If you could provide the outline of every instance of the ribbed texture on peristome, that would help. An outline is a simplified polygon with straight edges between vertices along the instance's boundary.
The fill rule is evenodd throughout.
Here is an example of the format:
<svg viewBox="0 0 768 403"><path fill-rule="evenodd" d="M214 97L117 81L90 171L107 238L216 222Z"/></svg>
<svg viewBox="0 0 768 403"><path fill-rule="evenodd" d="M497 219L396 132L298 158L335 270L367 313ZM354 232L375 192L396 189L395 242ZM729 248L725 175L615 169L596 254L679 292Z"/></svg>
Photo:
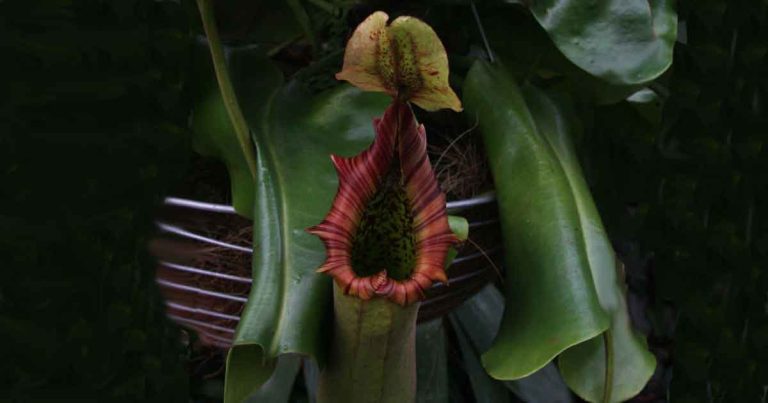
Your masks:
<svg viewBox="0 0 768 403"><path fill-rule="evenodd" d="M440 190L427 156L426 147L426 134L423 126L417 124L408 104L395 101L385 112L382 118L373 120L376 138L370 147L358 155L350 158L331 156L339 177L339 187L330 211L321 223L307 230L311 233L319 236L325 245L327 258L317 272L330 274L346 294L368 299L377 296L385 297L401 305L406 305L423 299L425 290L435 282L447 282L444 270L444 261L449 248L459 241L450 229L445 208L445 196ZM414 240L414 266L408 279L398 280L388 277L385 262L380 263L384 269L373 275L362 277L357 275L351 263L351 251L356 231L367 203L375 193L396 154L399 158L404 185L413 219L412 229Z"/></svg>

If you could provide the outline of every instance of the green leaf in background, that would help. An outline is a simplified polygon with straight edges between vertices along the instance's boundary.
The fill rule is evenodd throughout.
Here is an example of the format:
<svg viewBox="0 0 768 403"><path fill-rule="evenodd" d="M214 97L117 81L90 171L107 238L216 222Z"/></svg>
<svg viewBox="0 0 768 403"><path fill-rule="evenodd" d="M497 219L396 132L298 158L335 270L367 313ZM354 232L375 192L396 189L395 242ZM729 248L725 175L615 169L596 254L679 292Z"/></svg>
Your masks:
<svg viewBox="0 0 768 403"><path fill-rule="evenodd" d="M480 360L480 352L472 345L466 332L455 322L454 327L464 366L464 370L470 382L475 401L479 403L503 403L512 401L509 390L501 382L490 377L484 369Z"/></svg>
<svg viewBox="0 0 768 403"><path fill-rule="evenodd" d="M563 167L538 129L524 98L514 81L501 66L491 66L479 60L471 69L464 84L464 102L471 121L478 120L487 152L498 198L507 272L505 282L507 305L500 331L492 347L483 356L483 364L492 376L499 379L520 379L540 369L567 348L599 335L609 327L608 317L599 304L592 277L575 201Z"/></svg>
<svg viewBox="0 0 768 403"><path fill-rule="evenodd" d="M624 277L618 274L621 268L617 263L613 250L583 175L570 139L575 119L566 108L541 92L531 89L524 95L540 133L546 138L563 167L576 203L590 267L601 307L611 316L610 330L602 337L597 337L566 350L559 358L560 369L567 383L581 397L589 401L624 401L639 393L653 373L655 366L655 358L648 350L644 339L632 330L624 294ZM606 344L612 347L612 379L610 385L611 394L608 399L604 399L606 337L611 339Z"/></svg>
<svg viewBox="0 0 768 403"><path fill-rule="evenodd" d="M538 77L547 81L580 99L601 104L611 104L621 101L639 88L637 84L612 83L593 75L576 65L557 48L546 32L523 8L496 5L482 10L482 19L493 52L515 76L519 80L527 80L532 77Z"/></svg>
<svg viewBox="0 0 768 403"><path fill-rule="evenodd" d="M509 390L527 403L567 403L572 401L571 395L554 365L550 363L538 371L522 379L501 382L490 378L480 364L479 354L491 346L501 324L505 302L500 292L492 285L488 285L449 315L450 319L456 333L467 373L472 384L475 397L478 402L498 402L509 401L509 396L505 389Z"/></svg>
<svg viewBox="0 0 768 403"><path fill-rule="evenodd" d="M305 386L308 396L309 402L312 403L316 402L317 391L320 373L320 369L315 359L308 358L304 358L302 365Z"/></svg>
<svg viewBox="0 0 768 403"><path fill-rule="evenodd" d="M196 81L198 85L193 96L197 101L193 109L191 125L194 136L193 143L195 150L202 155L215 157L225 164L230 177L232 204L238 214L252 219L253 209L254 185L248 165L224 104L213 70L213 65L206 45L199 45L195 50ZM249 91L266 99L282 84L282 75L260 49L252 49L230 50L228 58L230 69L234 70L237 65L247 65L250 79L248 88L237 86L237 92ZM263 105L256 105L245 114L259 116Z"/></svg>
<svg viewBox="0 0 768 403"><path fill-rule="evenodd" d="M452 231L460 241L464 241L468 238L469 228L469 223L464 217L452 215L449 215L448 218L449 225ZM446 260L446 265L450 264L450 260Z"/></svg>
<svg viewBox="0 0 768 403"><path fill-rule="evenodd" d="M469 223L464 217L452 215L448 215L448 220L451 230L457 237L462 242L467 240L469 232ZM451 265L453 261L456 257L458 253L457 249L455 247L451 247L448 251L445 260L444 264L446 269Z"/></svg>
<svg viewBox="0 0 768 403"><path fill-rule="evenodd" d="M661 98L655 91L646 87L635 92L625 99L629 105L630 105L648 122L655 125L659 125L661 121L663 100Z"/></svg>
<svg viewBox="0 0 768 403"><path fill-rule="evenodd" d="M570 140L575 121L569 111L532 86L521 91L500 65L493 67L481 62L471 70L465 86L465 103L467 110L477 113L495 177L497 192L500 202L508 265L507 294L510 301L501 330L492 348L483 356L486 367L493 376L512 379L532 366L541 365L562 351L561 370L570 387L586 400L604 400L605 358L606 345L612 360L608 401L624 400L639 392L651 376L656 363L642 339L632 332L623 293L623 278L617 275L614 253L583 177ZM551 346L530 338L537 333L541 340L561 340ZM520 348L540 350L540 355L535 355ZM575 316L581 319L591 318L593 322L573 321ZM558 282L558 278L568 280L566 286ZM562 340L562 335L575 336L569 340ZM552 354L545 362L543 353ZM531 286L538 291L529 295ZM603 337L596 337L607 330Z"/></svg>
<svg viewBox="0 0 768 403"><path fill-rule="evenodd" d="M234 392L242 389L228 379L244 380L239 371L259 371L258 367L280 354L297 353L312 356L322 362L327 347L325 335L329 316L331 280L314 272L324 259L324 248L319 240L305 232L306 228L318 222L328 209L337 188L337 178L329 157L331 153L348 156L356 154L369 145L373 137L372 119L381 114L389 101L388 96L366 93L345 85L317 95L310 94L300 83L290 82L265 103L262 94L250 92L248 79L261 80L244 64L235 71L243 72L239 97L257 146L258 180L255 194L254 225L253 284L228 360L236 359L239 353L257 348L262 354L261 360L250 360L251 368L243 366L227 368L226 401L238 402L247 397ZM252 379L251 390L256 389L263 380ZM267 112L262 116L252 114L261 107Z"/></svg>
<svg viewBox="0 0 768 403"><path fill-rule="evenodd" d="M673 47L677 34L677 16L673 8L673 0L538 0L527 3L534 16L565 56L578 66L593 75L615 84L638 84L653 80L664 72L672 63Z"/></svg>
<svg viewBox="0 0 768 403"><path fill-rule="evenodd" d="M417 378L417 392L416 401L420 403L440 403L449 401L448 374L447 364L445 331L442 317L418 325L416 329Z"/></svg>

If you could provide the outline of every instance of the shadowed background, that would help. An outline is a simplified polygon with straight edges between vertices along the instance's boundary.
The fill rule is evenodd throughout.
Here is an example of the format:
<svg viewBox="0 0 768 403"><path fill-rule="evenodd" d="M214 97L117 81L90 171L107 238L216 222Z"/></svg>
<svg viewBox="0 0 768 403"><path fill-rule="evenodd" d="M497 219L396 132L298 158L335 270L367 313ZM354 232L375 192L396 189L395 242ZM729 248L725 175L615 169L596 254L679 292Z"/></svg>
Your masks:
<svg viewBox="0 0 768 403"><path fill-rule="evenodd" d="M187 87L194 33L199 31L197 11L191 2L63 0L34 2L7 0L0 3L2 78L0 82L0 260L0 398L21 401L45 398L146 401L187 401L215 395L195 370L196 357L178 328L165 319L147 246L155 231L153 220L163 197L195 182L199 163L189 145ZM768 384L768 326L766 322L768 247L766 119L765 105L768 38L765 3L712 1L678 2L681 30L673 67L653 88L667 99L659 121L624 103L580 111L587 124L579 148L586 175L610 235L626 261L629 286L650 319L641 325L660 364L648 392L649 399L664 399L668 388L674 401L755 401Z"/></svg>

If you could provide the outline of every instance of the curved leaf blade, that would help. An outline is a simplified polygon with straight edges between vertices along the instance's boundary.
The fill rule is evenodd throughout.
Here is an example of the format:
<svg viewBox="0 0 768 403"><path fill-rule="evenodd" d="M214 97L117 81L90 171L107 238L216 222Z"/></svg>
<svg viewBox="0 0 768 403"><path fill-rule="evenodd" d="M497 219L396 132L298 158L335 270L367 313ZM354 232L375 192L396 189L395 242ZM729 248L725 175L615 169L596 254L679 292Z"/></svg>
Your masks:
<svg viewBox="0 0 768 403"><path fill-rule="evenodd" d="M540 131L548 141L563 167L578 210L580 227L585 243L588 260L600 304L605 311L609 313L611 320L610 331L602 337L596 337L565 351L559 358L560 369L567 383L581 397L589 401L602 401L605 392L606 348L604 337L610 337L611 351L609 355L613 360L612 378L610 384L610 401L624 401L639 393L655 370L655 358L647 349L644 339L632 330L624 294L625 285L614 252L584 178L570 138L574 130L572 123L575 119L564 103L529 87L525 93L526 101Z"/></svg>
<svg viewBox="0 0 768 403"><path fill-rule="evenodd" d="M614 84L595 76L576 65L555 45L547 32L530 15L515 7L501 7L497 6L483 10L483 23L487 30L488 37L494 52L503 62L506 68L510 70L517 79L525 79L536 76L575 95L581 100L605 104L611 104L621 101L637 90L639 86L635 84Z"/></svg>
<svg viewBox="0 0 768 403"><path fill-rule="evenodd" d="M504 298L494 285L488 285L451 313L450 317L460 345L467 372L473 385L473 391L478 402L492 402L509 401L509 395L504 393L506 388L528 403L568 403L572 401L571 395L554 365L550 363L540 370L522 379L500 382L489 377L481 366L479 355L491 346L501 324L504 308Z"/></svg>
<svg viewBox="0 0 768 403"><path fill-rule="evenodd" d="M529 8L538 22L547 32L561 52L576 65L593 75L615 84L637 84L650 81L662 74L672 64L673 48L677 33L677 16L673 7L673 0L538 0L529 3Z"/></svg>
<svg viewBox="0 0 768 403"><path fill-rule="evenodd" d="M496 94L501 87L510 91L505 96L511 96L513 108L525 108L514 117L523 122L528 118L530 133L516 128L514 123L507 125L507 141L521 143L513 146L521 147L534 137L538 148L530 148L528 152L541 152L540 158L552 162L536 167L550 177L549 188L557 193L552 194L530 184L525 188L528 192L545 196L541 208L554 197L561 197L568 209L555 209L550 211L565 219L559 224L570 231L578 242L572 244L566 239L549 239L564 247L576 248L580 259L559 262L565 265L556 270L563 270L567 266L579 266L585 269L581 274L585 280L582 298L596 294L601 310L608 314L611 329L601 337L591 337L565 350L560 356L560 368L566 382L581 397L590 401L604 400L606 368L606 350L612 361L612 375L607 389L610 401L626 400L640 391L655 370L655 359L648 351L642 338L631 330L625 299L623 278L617 272L615 255L585 181L570 139L571 134L576 128L572 113L563 102L531 87L519 91L509 79L507 85L499 86L505 75L501 68L481 67L483 72L496 80ZM514 213L530 219L530 213L502 204L503 223L508 217L504 214ZM527 232L540 222L517 221L517 230ZM523 160L509 160L509 167L525 173ZM518 256L510 253L509 265L514 265ZM523 311L522 316L526 315L525 302L521 301ZM515 281L514 270L508 281ZM549 299L548 294L540 294L540 298ZM484 138L488 139L489 133L484 129ZM504 99L498 99L499 104L503 105ZM521 138L527 133L531 138ZM490 129L499 130L501 126ZM560 331L555 327L551 331Z"/></svg>
<svg viewBox="0 0 768 403"><path fill-rule="evenodd" d="M224 402L241 402L256 392L260 386L270 378L273 372L275 365L274 360L266 361L261 347L254 345L246 345L239 347L236 351L234 348L230 349L227 355L224 397Z"/></svg>
<svg viewBox="0 0 768 403"><path fill-rule="evenodd" d="M609 319L599 304L591 274L584 240L579 228L579 215L562 166L541 134L521 92L512 78L499 66L493 67L484 62L477 62L469 72L464 87L464 104L471 118L477 116L493 174L499 206L507 269L505 289L507 305L500 330L492 346L482 357L484 366L494 378L508 380L522 378L543 367L564 350L598 335L608 328Z"/></svg>
<svg viewBox="0 0 768 403"><path fill-rule="evenodd" d="M194 96L196 100L192 115L191 124L194 148L200 154L217 158L225 164L230 178L232 204L238 214L252 219L254 198L254 186L249 167L230 119L216 81L210 56L205 46L200 45L195 50L196 82L200 85L196 90ZM266 98L282 84L282 75L260 49L242 49L230 51L228 60L231 68L235 74L239 65L246 65L253 77L249 82L247 92ZM263 105L249 111L251 115L258 115ZM232 73L235 82L237 77Z"/></svg>

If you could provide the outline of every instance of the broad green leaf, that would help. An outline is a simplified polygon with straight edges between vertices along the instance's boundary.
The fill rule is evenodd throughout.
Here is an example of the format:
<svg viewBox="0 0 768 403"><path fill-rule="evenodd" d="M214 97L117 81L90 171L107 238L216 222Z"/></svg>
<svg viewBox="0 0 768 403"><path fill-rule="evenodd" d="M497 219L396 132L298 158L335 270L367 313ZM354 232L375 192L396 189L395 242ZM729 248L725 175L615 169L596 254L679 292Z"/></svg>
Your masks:
<svg viewBox="0 0 768 403"><path fill-rule="evenodd" d="M570 296L572 307L550 307L549 317L573 316L573 309L586 308L579 316L590 315L603 323L606 312L611 330L598 337L601 331L581 340L575 337L560 358L561 370L567 383L579 395L589 401L603 400L606 344L613 358L612 386L609 390L611 401L624 400L639 392L654 370L655 362L642 339L631 331L623 291L623 278L617 275L615 256L583 176L570 141L575 125L569 110L559 102L532 87L521 92L501 68L478 64L470 75L466 102L479 114L485 141L498 147L506 147L506 155L490 156L494 173L505 167L530 179L525 187L516 187L515 181L497 182L503 224L517 224L504 228L508 262L511 269L507 280L510 299L518 298L515 293L522 290L511 283L532 275L524 270L537 267L529 259L539 253L555 249L568 250L568 259L552 260L548 266L538 266L538 277L546 277L548 272L567 277L570 283L580 285ZM531 343L519 329L533 311L529 306L550 300L553 293L564 293L556 288L544 288L531 300L519 299L508 307L502 329L493 348L485 356L506 351L515 354L516 345L509 345L510 340L520 343ZM521 367L520 362L504 362L506 357L490 357L486 364L492 375L495 364L503 376L508 376ZM573 330L573 322L563 321L543 330L542 340L559 336ZM553 223L548 238L538 238L539 245L528 244L529 238L510 231L529 232ZM480 90L493 81L497 97L478 98L470 92ZM548 214L537 216L524 208L530 197L539 198L538 212L549 210ZM516 156L522 149L535 156L532 160ZM586 334L596 329L588 324L581 329ZM504 113L489 111L488 105L493 105ZM496 164L497 158L504 159L505 165ZM597 308L592 305L596 295L599 304ZM517 244L510 248L510 238Z"/></svg>
<svg viewBox="0 0 768 403"><path fill-rule="evenodd" d="M300 355L286 354L280 356L277 360L274 371L270 377L257 392L246 400L249 403L285 403L289 401L295 380L302 364L302 359Z"/></svg>
<svg viewBox="0 0 768 403"><path fill-rule="evenodd" d="M504 308L504 298L494 285L488 285L449 315L458 337L467 372L473 385L473 391L478 402L485 401L489 402L504 401L509 399L498 389L504 386L520 398L529 403L546 402L572 402L571 395L554 365L550 363L538 371L522 379L501 382L490 378L480 364L479 354L491 346L501 324ZM479 366L482 374L476 372Z"/></svg>
<svg viewBox="0 0 768 403"><path fill-rule="evenodd" d="M537 76L548 81L553 85L563 89L582 100L594 101L599 104L611 104L621 101L638 89L639 85L622 83L623 84L612 83L588 73L568 59L554 44L546 32L528 13L523 13L518 7L502 7L496 6L483 10L483 23L486 28L492 50L515 75L519 79L525 80L533 76Z"/></svg>
<svg viewBox="0 0 768 403"><path fill-rule="evenodd" d="M206 47L202 45L195 49L195 58L196 76L198 85L193 96L196 100L193 108L191 126L194 137L193 144L196 151L200 154L217 158L225 164L230 177L232 204L238 214L251 218L253 211L254 184L246 161L222 99L214 73L210 55ZM228 57L230 68L236 71L236 65L248 65L248 72L252 77L249 88L245 89L238 87L238 91L246 90L257 96L267 99L282 82L282 74L276 69L259 49L233 50ZM249 115L256 115L263 105L249 111Z"/></svg>
<svg viewBox="0 0 768 403"><path fill-rule="evenodd" d="M583 235L590 267L601 306L611 317L610 330L602 337L597 337L567 350L559 357L561 371L567 383L579 396L589 401L603 401L606 357L605 337L610 338L609 344L613 362L610 401L624 401L639 393L655 370L655 358L648 350L644 339L632 330L625 300L623 271L617 260L585 181L570 139L573 128L573 118L567 109L538 91L525 91L526 100L539 130L546 138L563 167L579 213L579 226Z"/></svg>
<svg viewBox="0 0 768 403"><path fill-rule="evenodd" d="M479 61L471 69L464 84L464 102L471 120L478 120L494 179L499 207L507 270L505 282L507 305L500 330L493 345L483 356L483 364L493 377L508 380L522 378L543 367L565 349L599 335L609 327L608 317L599 304L590 269L585 243L580 229L579 213L563 167L538 128L517 85L502 68Z"/></svg>
<svg viewBox="0 0 768 403"><path fill-rule="evenodd" d="M419 324L416 329L417 378L417 390L416 401L422 403L441 403L449 401L448 375L447 364L445 331L442 318Z"/></svg>
<svg viewBox="0 0 768 403"><path fill-rule="evenodd" d="M237 367L227 373L227 378L245 379L238 371L258 371L259 366L280 354L297 353L309 355L324 363L331 296L330 278L314 273L325 257L323 246L317 238L305 232L306 228L320 221L328 210L337 188L337 178L329 157L332 153L349 156L357 154L369 145L373 137L372 119L381 114L390 100L385 95L365 93L346 85L313 96L299 83L291 82L266 101L260 94L249 91L252 85L248 78L258 80L245 65L237 71L245 72L237 87L241 90L239 96L257 146L258 177L256 184L254 211L254 226L253 283L247 304L243 312L229 359L233 360L241 350L261 349L265 361L251 360L251 368ZM227 401L240 401L243 396L228 395ZM227 391L238 390L233 383L227 381ZM253 388L260 386L254 379ZM251 111L266 111L263 115Z"/></svg>
<svg viewBox="0 0 768 403"><path fill-rule="evenodd" d="M579 67L593 75L615 84L638 84L653 80L664 72L672 64L673 48L677 33L677 16L673 7L674 0L536 0L527 3L533 15L564 55Z"/></svg>

